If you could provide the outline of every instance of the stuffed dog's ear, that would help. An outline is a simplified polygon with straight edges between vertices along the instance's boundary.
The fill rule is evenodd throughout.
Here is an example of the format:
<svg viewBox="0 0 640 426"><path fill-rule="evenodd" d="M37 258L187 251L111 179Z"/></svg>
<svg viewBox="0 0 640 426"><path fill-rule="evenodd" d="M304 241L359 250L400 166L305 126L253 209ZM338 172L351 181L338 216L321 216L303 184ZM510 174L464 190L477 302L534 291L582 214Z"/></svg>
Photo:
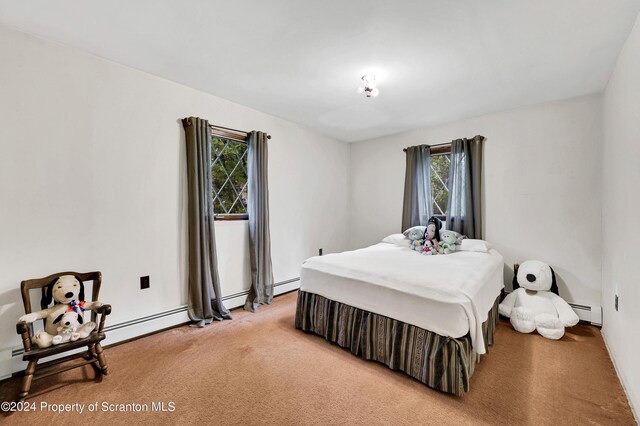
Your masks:
<svg viewBox="0 0 640 426"><path fill-rule="evenodd" d="M48 285L46 290L41 300L41 305L45 306L49 306L51 303L53 299L53 287L58 280L58 278L56 278L49 284Z"/></svg>
<svg viewBox="0 0 640 426"><path fill-rule="evenodd" d="M559 292L556 280L555 272L554 272L553 268L550 267L552 278L552 282L550 290L552 292L559 296Z"/></svg>
<svg viewBox="0 0 640 426"><path fill-rule="evenodd" d="M53 322L53 324L55 324L61 321L62 318L64 314L60 314Z"/></svg>
<svg viewBox="0 0 640 426"><path fill-rule="evenodd" d="M81 313L77 313L77 317L78 317L77 319L79 324L83 324L83 315Z"/></svg>
<svg viewBox="0 0 640 426"><path fill-rule="evenodd" d="M514 264L514 274L512 282L512 291L514 291L518 289L520 287L518 282L517 279L517 275L519 267L519 264Z"/></svg>
<svg viewBox="0 0 640 426"><path fill-rule="evenodd" d="M80 291L78 297L79 301L83 301L85 300L84 287L83 281L77 276L75 276L75 277L80 284Z"/></svg>

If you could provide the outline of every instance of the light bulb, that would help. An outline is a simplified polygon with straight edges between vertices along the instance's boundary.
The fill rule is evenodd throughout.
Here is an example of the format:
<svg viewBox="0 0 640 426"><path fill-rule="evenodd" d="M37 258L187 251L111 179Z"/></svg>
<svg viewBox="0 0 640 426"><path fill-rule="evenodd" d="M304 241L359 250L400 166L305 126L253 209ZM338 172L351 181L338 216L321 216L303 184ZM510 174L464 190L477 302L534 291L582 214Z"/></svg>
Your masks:
<svg viewBox="0 0 640 426"><path fill-rule="evenodd" d="M371 96L375 97L378 96L379 92L379 89L375 88L374 87L371 91Z"/></svg>

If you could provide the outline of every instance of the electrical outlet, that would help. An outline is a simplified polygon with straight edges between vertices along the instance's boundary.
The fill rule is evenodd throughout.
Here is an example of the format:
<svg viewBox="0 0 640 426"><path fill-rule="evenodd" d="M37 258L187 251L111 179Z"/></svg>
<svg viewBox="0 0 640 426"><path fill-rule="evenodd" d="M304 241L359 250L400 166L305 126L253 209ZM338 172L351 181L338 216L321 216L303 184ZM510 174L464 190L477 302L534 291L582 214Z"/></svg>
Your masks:
<svg viewBox="0 0 640 426"><path fill-rule="evenodd" d="M321 256L323 255L323 248L319 248L318 255Z"/></svg>
<svg viewBox="0 0 640 426"><path fill-rule="evenodd" d="M619 298L617 294L615 294L615 300L614 298L615 302L614 300L615 306L615 310L618 311L619 305Z"/></svg>
<svg viewBox="0 0 640 426"><path fill-rule="evenodd" d="M146 289L150 287L150 277L148 276L142 276L144 277L140 277L140 289Z"/></svg>

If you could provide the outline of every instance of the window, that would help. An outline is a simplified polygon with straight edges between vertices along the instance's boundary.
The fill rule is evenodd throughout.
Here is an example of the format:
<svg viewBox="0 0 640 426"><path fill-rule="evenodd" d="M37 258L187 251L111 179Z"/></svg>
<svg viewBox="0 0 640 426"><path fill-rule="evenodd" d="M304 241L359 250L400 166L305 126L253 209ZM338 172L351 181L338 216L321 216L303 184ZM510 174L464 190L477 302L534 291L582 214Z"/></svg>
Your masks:
<svg viewBox="0 0 640 426"><path fill-rule="evenodd" d="M223 137L214 134L211 147L212 169L211 167L213 207L216 220L247 219L247 197L248 193L247 180L247 159L248 147L246 142Z"/></svg>
<svg viewBox="0 0 640 426"><path fill-rule="evenodd" d="M448 181L450 166L450 145L433 148L430 159L431 177L432 210L434 215L438 217L442 220L446 220L447 207L449 191L448 186Z"/></svg>

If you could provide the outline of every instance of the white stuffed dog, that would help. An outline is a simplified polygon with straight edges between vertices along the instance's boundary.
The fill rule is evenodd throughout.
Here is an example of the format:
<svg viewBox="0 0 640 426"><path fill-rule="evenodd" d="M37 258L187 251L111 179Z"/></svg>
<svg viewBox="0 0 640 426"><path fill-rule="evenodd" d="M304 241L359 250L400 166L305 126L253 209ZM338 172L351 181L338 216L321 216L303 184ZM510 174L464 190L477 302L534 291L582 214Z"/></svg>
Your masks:
<svg viewBox="0 0 640 426"><path fill-rule="evenodd" d="M31 340L41 348L45 348L55 344L63 343L71 340L72 334L77 332L77 338L86 338L96 326L96 322L88 322L83 324L83 311L95 309L102 306L102 302L84 302L84 286L80 278L70 275L64 275L53 281L48 286L43 301L47 306L54 300L56 302L53 306L43 310L24 315L19 320L24 323L32 323L37 320L45 319L45 330L39 330ZM63 322L66 313L76 313L77 326L75 331L71 332L66 331L65 326L71 325L72 319L68 315ZM59 327L61 327L63 336L59 337ZM65 340L67 333L70 339Z"/></svg>
<svg viewBox="0 0 640 426"><path fill-rule="evenodd" d="M75 341L79 339L81 335L76 331L81 327L82 315L72 310L63 314L59 322L60 326L57 328L58 334L52 337L52 344L55 345L71 341Z"/></svg>
<svg viewBox="0 0 640 426"><path fill-rule="evenodd" d="M499 306L499 314L509 318L515 330L522 333L529 333L535 330L541 335L549 339L559 340L564 334L565 327L575 326L578 322L579 318L569 305L559 296L554 272L551 267L543 262L532 260L521 264L514 279L514 291L507 296Z"/></svg>

